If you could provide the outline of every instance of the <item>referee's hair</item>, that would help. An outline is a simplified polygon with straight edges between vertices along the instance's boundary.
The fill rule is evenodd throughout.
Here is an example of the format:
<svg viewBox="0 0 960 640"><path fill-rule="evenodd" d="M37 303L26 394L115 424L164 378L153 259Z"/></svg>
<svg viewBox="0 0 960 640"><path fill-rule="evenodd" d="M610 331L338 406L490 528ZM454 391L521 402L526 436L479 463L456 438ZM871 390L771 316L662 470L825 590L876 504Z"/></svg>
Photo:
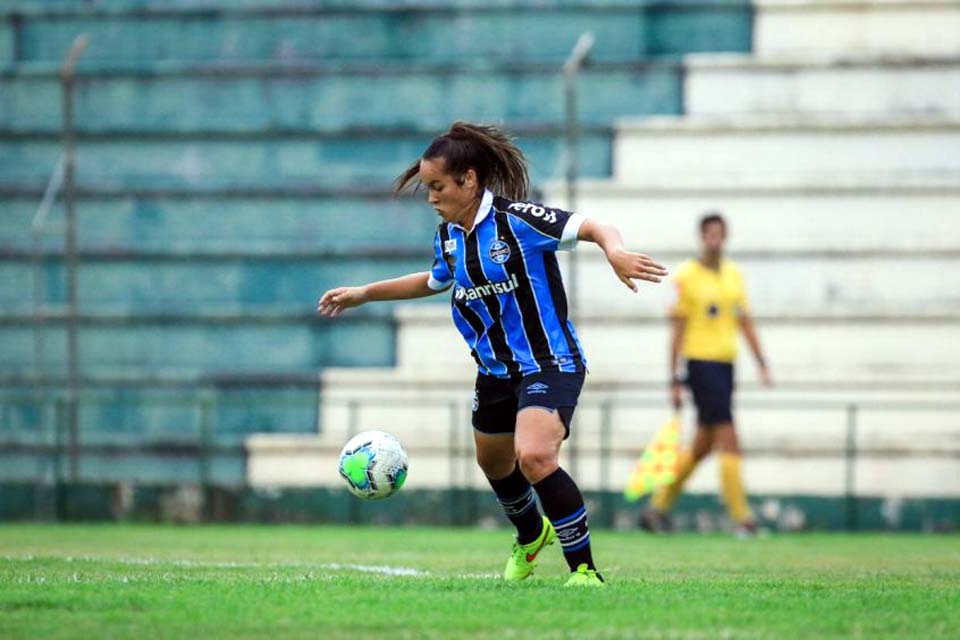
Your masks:
<svg viewBox="0 0 960 640"><path fill-rule="evenodd" d="M435 138L423 153L421 159L445 158L445 170L461 184L463 175L471 168L476 172L480 191L486 187L497 194L512 200L522 201L527 199L530 183L526 158L509 136L497 127L456 121L447 132ZM394 186L397 195L419 176L419 159L396 179Z"/></svg>
<svg viewBox="0 0 960 640"><path fill-rule="evenodd" d="M701 235L705 233L707 228L710 224L719 223L723 229L725 234L727 231L727 224L725 219L719 211L709 211L704 213L699 223L699 227Z"/></svg>

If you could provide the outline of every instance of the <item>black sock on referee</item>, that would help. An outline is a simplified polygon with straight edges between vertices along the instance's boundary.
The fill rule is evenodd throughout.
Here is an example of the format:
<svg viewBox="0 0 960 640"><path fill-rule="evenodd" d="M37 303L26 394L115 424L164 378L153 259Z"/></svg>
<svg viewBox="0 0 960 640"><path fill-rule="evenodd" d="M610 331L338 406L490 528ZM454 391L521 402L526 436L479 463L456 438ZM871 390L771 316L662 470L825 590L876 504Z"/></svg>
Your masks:
<svg viewBox="0 0 960 640"><path fill-rule="evenodd" d="M517 539L520 544L527 544L535 540L541 533L544 525L539 511L531 484L523 475L518 465L514 467L513 473L502 479L487 478L506 514L518 531Z"/></svg>
<svg viewBox="0 0 960 640"><path fill-rule="evenodd" d="M554 527L571 571L575 571L580 564L586 564L589 569L596 569L592 557L585 505L581 494L575 482L561 467L534 485L546 515Z"/></svg>

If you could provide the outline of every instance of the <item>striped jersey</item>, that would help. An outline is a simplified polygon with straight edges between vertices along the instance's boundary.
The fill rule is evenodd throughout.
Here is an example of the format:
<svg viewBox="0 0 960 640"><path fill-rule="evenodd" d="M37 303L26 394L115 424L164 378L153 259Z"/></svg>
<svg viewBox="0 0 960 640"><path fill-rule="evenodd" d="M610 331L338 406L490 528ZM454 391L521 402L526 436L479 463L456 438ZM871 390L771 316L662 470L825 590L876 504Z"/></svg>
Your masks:
<svg viewBox="0 0 960 640"><path fill-rule="evenodd" d="M481 373L501 378L521 376L540 371L583 372L587 363L572 323L567 316L567 303L556 251L574 249L583 216L529 202L516 202L496 196L487 189L484 194L472 228L469 232L457 224L441 223L434 240L435 257L429 280L431 289L442 290L453 285L451 300L453 321L468 345Z"/></svg>

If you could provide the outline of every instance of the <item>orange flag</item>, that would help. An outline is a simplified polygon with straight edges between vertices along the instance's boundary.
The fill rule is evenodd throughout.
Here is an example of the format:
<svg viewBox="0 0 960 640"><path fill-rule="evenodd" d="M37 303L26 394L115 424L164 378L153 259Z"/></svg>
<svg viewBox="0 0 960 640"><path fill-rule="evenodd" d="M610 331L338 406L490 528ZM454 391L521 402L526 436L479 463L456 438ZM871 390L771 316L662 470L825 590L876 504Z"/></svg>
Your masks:
<svg viewBox="0 0 960 640"><path fill-rule="evenodd" d="M657 487L671 483L676 479L679 461L680 425L680 414L675 414L667 423L663 425L648 444L632 470L628 479L624 494L626 500L632 502L651 492Z"/></svg>

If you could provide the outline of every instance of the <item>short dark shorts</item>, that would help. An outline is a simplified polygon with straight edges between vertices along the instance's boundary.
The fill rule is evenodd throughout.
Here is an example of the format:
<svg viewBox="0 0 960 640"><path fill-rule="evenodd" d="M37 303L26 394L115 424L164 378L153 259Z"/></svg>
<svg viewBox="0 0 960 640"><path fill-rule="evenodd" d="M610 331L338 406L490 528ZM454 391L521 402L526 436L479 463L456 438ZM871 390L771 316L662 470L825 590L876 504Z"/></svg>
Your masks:
<svg viewBox="0 0 960 640"><path fill-rule="evenodd" d="M477 375L473 405L472 425L477 431L487 434L512 434L515 430L517 413L526 408L537 407L558 413L566 431L565 438L569 436L571 422L585 378L585 373L547 372L538 372L523 377L499 378L482 374Z"/></svg>
<svg viewBox="0 0 960 640"><path fill-rule="evenodd" d="M692 392L698 415L698 423L707 427L711 427L725 423L732 423L732 397L734 389L734 369L731 363L697 360L688 360L687 365L687 383Z"/></svg>

